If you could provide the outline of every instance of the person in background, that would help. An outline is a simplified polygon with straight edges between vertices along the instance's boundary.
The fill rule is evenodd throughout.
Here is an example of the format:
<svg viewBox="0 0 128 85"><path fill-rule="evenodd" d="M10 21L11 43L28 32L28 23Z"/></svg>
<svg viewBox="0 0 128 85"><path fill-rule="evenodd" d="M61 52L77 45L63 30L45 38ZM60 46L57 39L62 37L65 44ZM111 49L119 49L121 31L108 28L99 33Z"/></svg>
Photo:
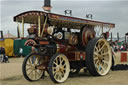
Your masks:
<svg viewBox="0 0 128 85"><path fill-rule="evenodd" d="M9 62L8 58L9 57L5 55L5 48L4 47L0 47L0 54L4 55L3 56L2 62L6 62L4 63Z"/></svg>
<svg viewBox="0 0 128 85"><path fill-rule="evenodd" d="M115 52L119 51L118 50L118 48L115 42L113 42L113 47Z"/></svg>
<svg viewBox="0 0 128 85"><path fill-rule="evenodd" d="M3 62L3 50L1 46L0 49L0 62Z"/></svg>
<svg viewBox="0 0 128 85"><path fill-rule="evenodd" d="M127 51L126 44L123 44L124 48L123 47L124 51Z"/></svg>
<svg viewBox="0 0 128 85"><path fill-rule="evenodd" d="M120 51L124 51L124 46L122 45L121 44Z"/></svg>

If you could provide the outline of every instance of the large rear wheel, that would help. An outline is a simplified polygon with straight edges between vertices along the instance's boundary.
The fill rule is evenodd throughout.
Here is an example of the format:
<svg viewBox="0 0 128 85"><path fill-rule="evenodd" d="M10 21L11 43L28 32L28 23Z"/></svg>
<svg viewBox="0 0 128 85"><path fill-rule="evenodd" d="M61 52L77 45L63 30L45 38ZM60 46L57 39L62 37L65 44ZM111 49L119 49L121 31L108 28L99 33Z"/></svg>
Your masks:
<svg viewBox="0 0 128 85"><path fill-rule="evenodd" d="M86 48L86 57L87 55L86 60L86 64L89 71L92 75L97 76L101 76L106 75L109 71L111 67L112 63L112 54L110 46L108 42L103 38L95 38L90 41L89 42Z"/></svg>
<svg viewBox="0 0 128 85"><path fill-rule="evenodd" d="M69 75L70 69L70 65L68 60L66 56L62 54L58 54L58 53L54 55L51 59L49 65L49 70L48 68L49 72L49 73L51 80L55 83L61 83L65 81L65 79L66 81Z"/></svg>

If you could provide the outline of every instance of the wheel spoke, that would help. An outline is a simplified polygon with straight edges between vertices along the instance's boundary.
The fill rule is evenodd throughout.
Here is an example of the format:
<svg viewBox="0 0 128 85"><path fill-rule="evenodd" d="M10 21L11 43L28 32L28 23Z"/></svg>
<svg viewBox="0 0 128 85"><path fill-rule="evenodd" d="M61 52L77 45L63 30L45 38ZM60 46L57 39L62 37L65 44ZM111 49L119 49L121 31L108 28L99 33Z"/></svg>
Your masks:
<svg viewBox="0 0 128 85"><path fill-rule="evenodd" d="M98 72L101 72L102 68L100 64L100 62L97 66Z"/></svg>
<svg viewBox="0 0 128 85"><path fill-rule="evenodd" d="M65 64L62 66L63 70L66 70L66 64Z"/></svg>
<svg viewBox="0 0 128 85"><path fill-rule="evenodd" d="M94 55L98 56L100 55L96 52L94 52Z"/></svg>
<svg viewBox="0 0 128 85"><path fill-rule="evenodd" d="M53 71L53 72L54 77L57 73L57 71Z"/></svg>
<svg viewBox="0 0 128 85"><path fill-rule="evenodd" d="M58 74L56 72L55 77L55 79L58 80Z"/></svg>
<svg viewBox="0 0 128 85"><path fill-rule="evenodd" d="M35 56L34 56L30 59L32 59L32 64L34 64L34 67L37 63L36 64L37 58L36 56Z"/></svg>
<svg viewBox="0 0 128 85"><path fill-rule="evenodd" d="M56 58L54 63L57 67L59 63L58 62L58 58Z"/></svg>
<svg viewBox="0 0 128 85"><path fill-rule="evenodd" d="M61 57L59 57L59 60L61 66Z"/></svg>
<svg viewBox="0 0 128 85"><path fill-rule="evenodd" d="M30 59L28 59L30 65L32 65L32 63Z"/></svg>
<svg viewBox="0 0 128 85"><path fill-rule="evenodd" d="M95 48L96 52L98 52L98 47L96 45Z"/></svg>
<svg viewBox="0 0 128 85"><path fill-rule="evenodd" d="M36 70L34 70L34 76L36 80L37 77Z"/></svg>
<svg viewBox="0 0 128 85"><path fill-rule="evenodd" d="M34 65L35 67L37 63L38 64L37 62L36 64L37 58L35 58L34 61Z"/></svg>
<svg viewBox="0 0 128 85"><path fill-rule="evenodd" d="M32 79L34 76L34 72L33 74L34 70L33 70L31 75Z"/></svg>
<svg viewBox="0 0 128 85"><path fill-rule="evenodd" d="M59 80L63 79L62 78L62 76L60 72L59 74Z"/></svg>
<svg viewBox="0 0 128 85"><path fill-rule="evenodd" d="M60 64L61 66L64 60L61 58L60 59Z"/></svg>
<svg viewBox="0 0 128 85"><path fill-rule="evenodd" d="M101 46L101 42L98 42L98 47L97 45L98 48L98 52L100 50Z"/></svg>
<svg viewBox="0 0 128 85"><path fill-rule="evenodd" d="M55 70L54 69L53 74L56 74L58 72Z"/></svg>
<svg viewBox="0 0 128 85"><path fill-rule="evenodd" d="M57 74L57 78L59 81L59 74Z"/></svg>
<svg viewBox="0 0 128 85"><path fill-rule="evenodd" d="M32 69L31 72L28 73L28 76L30 76L33 71Z"/></svg>
<svg viewBox="0 0 128 85"><path fill-rule="evenodd" d="M26 64L26 66L31 66L32 68L32 65L30 64Z"/></svg>
<svg viewBox="0 0 128 85"><path fill-rule="evenodd" d="M54 78L56 74L56 73L57 72L53 72Z"/></svg>
<svg viewBox="0 0 128 85"><path fill-rule="evenodd" d="M99 59L95 60L95 64L98 65L99 64L99 60L97 60Z"/></svg>
<svg viewBox="0 0 128 85"><path fill-rule="evenodd" d="M109 62L104 60L102 60L104 63L109 64Z"/></svg>
<svg viewBox="0 0 128 85"><path fill-rule="evenodd" d="M53 70L57 69L55 68L57 67L52 67Z"/></svg>
<svg viewBox="0 0 128 85"><path fill-rule="evenodd" d="M35 69L36 74L40 75L40 73L36 70Z"/></svg>
<svg viewBox="0 0 128 85"><path fill-rule="evenodd" d="M66 63L64 61L61 66L64 68L66 68Z"/></svg>
<svg viewBox="0 0 128 85"><path fill-rule="evenodd" d="M105 42L99 50L99 52L106 46Z"/></svg>
<svg viewBox="0 0 128 85"><path fill-rule="evenodd" d="M96 55L94 58L94 61L99 59L98 58Z"/></svg>
<svg viewBox="0 0 128 85"><path fill-rule="evenodd" d="M100 42L98 42L97 45L98 48L100 48Z"/></svg>
<svg viewBox="0 0 128 85"><path fill-rule="evenodd" d="M100 55L105 55L109 54L108 51L103 53Z"/></svg>
<svg viewBox="0 0 128 85"><path fill-rule="evenodd" d="M103 73L105 70L104 68L100 63L99 67L100 65L100 72L102 69Z"/></svg>
<svg viewBox="0 0 128 85"><path fill-rule="evenodd" d="M65 73L63 72L65 71L61 71L62 75L64 76Z"/></svg>
<svg viewBox="0 0 128 85"><path fill-rule="evenodd" d="M95 62L95 67L97 70L98 71L99 71L99 67L98 63L96 64Z"/></svg>
<svg viewBox="0 0 128 85"><path fill-rule="evenodd" d="M55 62L53 63L57 66L59 65Z"/></svg>
<svg viewBox="0 0 128 85"><path fill-rule="evenodd" d="M27 68L26 71L31 70L32 70L31 66L30 68Z"/></svg>
<svg viewBox="0 0 128 85"><path fill-rule="evenodd" d="M56 63L59 64L58 59L60 57L56 58Z"/></svg>

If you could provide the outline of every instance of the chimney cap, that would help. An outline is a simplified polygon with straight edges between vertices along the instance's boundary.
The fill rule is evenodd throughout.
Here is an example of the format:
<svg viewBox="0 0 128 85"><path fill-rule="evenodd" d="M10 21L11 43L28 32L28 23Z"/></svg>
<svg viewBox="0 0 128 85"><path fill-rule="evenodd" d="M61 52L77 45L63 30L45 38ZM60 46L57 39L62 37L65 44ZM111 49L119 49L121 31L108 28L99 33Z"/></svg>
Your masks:
<svg viewBox="0 0 128 85"><path fill-rule="evenodd" d="M46 11L50 11L52 7L45 6L41 7Z"/></svg>
<svg viewBox="0 0 128 85"><path fill-rule="evenodd" d="M46 11L50 11L52 7L51 6L51 0L44 0L44 4L43 9Z"/></svg>

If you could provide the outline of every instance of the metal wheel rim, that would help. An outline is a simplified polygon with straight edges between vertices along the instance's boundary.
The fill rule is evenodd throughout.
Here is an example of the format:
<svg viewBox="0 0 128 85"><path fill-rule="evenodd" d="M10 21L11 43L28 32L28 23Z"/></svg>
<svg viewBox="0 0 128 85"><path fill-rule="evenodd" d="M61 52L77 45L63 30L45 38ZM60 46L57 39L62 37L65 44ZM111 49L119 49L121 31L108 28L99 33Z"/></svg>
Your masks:
<svg viewBox="0 0 128 85"><path fill-rule="evenodd" d="M66 56L61 54L62 55L58 55L53 62L52 70L54 77L55 80L60 83L65 81L68 77L70 71L70 67L69 62Z"/></svg>
<svg viewBox="0 0 128 85"><path fill-rule="evenodd" d="M112 55L111 50L109 43L104 39L99 39L96 44L94 50L93 59L96 70L100 75L106 75L109 71L111 67L112 61L112 57L111 59Z"/></svg>
<svg viewBox="0 0 128 85"><path fill-rule="evenodd" d="M38 55L33 55L29 57L26 63L26 73L28 77L32 80L36 80L40 79L43 73L43 70L37 69L35 68L36 66L41 64L42 62L43 61L39 61L39 57L41 56Z"/></svg>

